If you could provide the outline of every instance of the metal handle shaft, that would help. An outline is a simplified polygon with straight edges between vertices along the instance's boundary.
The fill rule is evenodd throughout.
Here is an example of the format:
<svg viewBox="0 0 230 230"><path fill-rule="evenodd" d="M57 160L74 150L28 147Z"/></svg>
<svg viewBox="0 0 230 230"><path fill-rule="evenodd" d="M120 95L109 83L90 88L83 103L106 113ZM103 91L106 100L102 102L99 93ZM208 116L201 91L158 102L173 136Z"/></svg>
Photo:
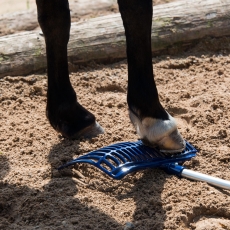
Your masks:
<svg viewBox="0 0 230 230"><path fill-rule="evenodd" d="M183 177L194 180L206 182L210 184L221 188L230 190L230 181L225 180L215 177L204 174L190 170L186 169L182 166L177 164L171 163L172 164L167 164L162 166L161 168L165 170L167 173L179 176L179 177Z"/></svg>
<svg viewBox="0 0 230 230"><path fill-rule="evenodd" d="M221 188L230 190L230 181L225 180L215 177L204 174L190 170L186 169L183 169L181 173L181 176L184 177L194 180L202 181L206 182L210 184Z"/></svg>

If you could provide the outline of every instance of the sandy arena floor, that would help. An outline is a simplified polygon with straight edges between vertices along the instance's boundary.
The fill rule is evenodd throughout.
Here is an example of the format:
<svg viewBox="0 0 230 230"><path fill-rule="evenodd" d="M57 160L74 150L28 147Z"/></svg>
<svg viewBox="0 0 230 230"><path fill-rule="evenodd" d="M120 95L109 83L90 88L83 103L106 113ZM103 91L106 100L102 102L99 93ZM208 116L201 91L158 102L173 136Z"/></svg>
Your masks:
<svg viewBox="0 0 230 230"><path fill-rule="evenodd" d="M55 168L70 160L88 152L107 145L123 141L135 141L138 137L128 118L126 99L127 77L127 65L125 60L118 63L107 65L92 64L86 67L80 67L79 73L71 73L71 81L81 103L96 115L98 121L104 128L107 133L91 140L69 140L65 139L54 131L49 124L45 116L47 80L46 74L14 77L7 77L0 79L0 229L21 229L25 230L40 229L83 229L123 230L134 229L144 230L179 229L214 230L219 229L230 229L230 191L216 188L205 183L182 179L169 175L158 169L144 170L127 176L121 181L113 180L95 168L87 165L81 165L58 172ZM199 151L198 156L186 164L187 168L221 178L230 180L230 44L230 38L214 39L208 38L185 52L169 56L161 56L153 58L155 77L162 104L176 118L180 131L185 139L194 145Z"/></svg>

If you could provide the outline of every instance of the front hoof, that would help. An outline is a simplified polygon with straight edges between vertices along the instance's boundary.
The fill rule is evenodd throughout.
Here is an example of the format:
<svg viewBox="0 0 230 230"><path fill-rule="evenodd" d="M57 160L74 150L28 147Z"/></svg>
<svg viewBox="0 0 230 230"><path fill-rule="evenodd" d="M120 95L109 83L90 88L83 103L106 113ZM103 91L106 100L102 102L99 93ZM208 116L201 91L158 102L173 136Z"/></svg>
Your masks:
<svg viewBox="0 0 230 230"><path fill-rule="evenodd" d="M101 134L104 134L104 130L97 121L96 123L95 121L95 123L85 128L76 134L75 139L81 138L82 137L90 139L97 136Z"/></svg>
<svg viewBox="0 0 230 230"><path fill-rule="evenodd" d="M169 153L176 153L181 152L185 149L186 145L186 144L179 132L176 125L174 118L172 117L168 114L168 120L154 119L156 118L147 117L141 120L135 114L130 111L130 118L135 127L140 138L143 142L145 144L151 147L158 147L162 152Z"/></svg>
<svg viewBox="0 0 230 230"><path fill-rule="evenodd" d="M184 139L182 137L177 129L170 133L169 135L165 136L157 142L159 149L160 147L161 152L168 153L177 153L181 152L185 149L186 145L186 143Z"/></svg>
<svg viewBox="0 0 230 230"><path fill-rule="evenodd" d="M54 112L50 109L49 111L47 108L47 117L51 124L53 128L63 136L70 139L88 138L92 138L100 134L103 134L104 132L103 128L100 126L96 120L95 116L79 104L77 103L73 106L60 106L60 108L56 111L58 112Z"/></svg>
<svg viewBox="0 0 230 230"><path fill-rule="evenodd" d="M59 132L65 137L71 139L76 139L85 138L90 139L97 136L101 134L104 134L104 129L100 126L98 122L95 121L94 123L84 128L79 131L76 132L76 128L75 128L71 126L66 124L62 124L60 128L60 125L59 128L56 130Z"/></svg>

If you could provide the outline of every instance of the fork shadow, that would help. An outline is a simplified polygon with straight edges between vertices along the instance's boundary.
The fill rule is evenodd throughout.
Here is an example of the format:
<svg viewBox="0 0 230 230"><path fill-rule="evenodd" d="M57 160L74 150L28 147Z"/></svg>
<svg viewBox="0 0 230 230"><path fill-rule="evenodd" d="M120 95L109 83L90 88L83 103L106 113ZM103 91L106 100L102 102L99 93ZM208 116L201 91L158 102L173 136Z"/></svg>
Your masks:
<svg viewBox="0 0 230 230"><path fill-rule="evenodd" d="M70 161L79 150L78 141L64 139L58 145L53 146L48 156L48 160L51 166L52 178L50 182L46 187L46 191L53 194L59 201L52 200L53 204L55 201L57 208L62 210L58 214L59 218L62 217L62 223L65 222L69 224L64 227L70 229L83 229L81 230L90 229L122 229L122 226L114 219L95 207L87 203L87 196L82 199L78 198L79 186L74 179L73 174L71 168L65 169L59 172L57 168L65 162Z"/></svg>
<svg viewBox="0 0 230 230"><path fill-rule="evenodd" d="M151 229L155 229L159 230L164 229L164 225L166 217L165 211L162 207L162 203L161 196L165 181L167 175L160 170L156 169L148 169L150 170L145 170L140 173L139 172L135 173L128 175L120 181L115 184L113 179L109 178L109 182L107 179L106 191L111 191L111 188L113 188L114 193L110 194L113 196L119 201L129 198L134 199L136 206L136 208L132 217L132 225L126 227L122 226L110 217L96 208L93 212L98 212L99 214L95 219L91 219L90 222L95 223L100 220L105 220L106 217L109 228L113 229ZM69 153L74 151L68 150L68 144L64 146L64 148L67 153L60 152L60 149L63 149L63 144L69 142L66 140L53 148L49 155L49 161L52 166L54 172L57 167L68 161L73 160ZM68 169L64 169L64 171L58 174L54 173L54 178L56 174L59 180L72 180L72 171L69 167ZM132 187L126 194L117 195L116 189L128 182ZM80 209L84 208L84 204L77 203ZM83 164L84 167L95 167L87 164ZM107 229L106 227L100 226L100 229ZM90 207L89 213L92 214L92 208ZM101 173L101 177L104 177L105 175ZM104 184L104 180L100 183ZM54 160L58 158L58 161ZM136 177L136 174L140 175ZM133 180L133 177L137 179ZM94 229L96 229L94 225Z"/></svg>
<svg viewBox="0 0 230 230"><path fill-rule="evenodd" d="M51 178L49 182L44 185L42 189L34 189L27 186L23 186L19 184L11 184L4 179L10 170L8 159L4 156L0 155L0 164L1 168L0 173L0 229L77 229L81 230L90 229L123 229L121 225L115 220L98 209L90 206L84 200L80 200L78 197L79 188L71 176L71 172L65 172L65 177L57 172L56 167L63 159L70 160L73 156L69 155L71 146L73 147L74 141L65 140L60 143L52 147L48 156L48 160L51 165Z"/></svg>
<svg viewBox="0 0 230 230"><path fill-rule="evenodd" d="M124 229L155 229L159 230L164 229L164 223L166 218L166 214L162 207L161 194L164 186L165 176L160 170L155 169L147 170L129 175L117 182L111 179L105 178L108 183L104 185L108 190L115 188L111 194L116 200L121 201L125 199L130 198L134 200L136 207L133 216L131 217L133 225L128 227L119 223L113 218L88 202L86 193L84 197L78 195L79 190L84 190L81 185L77 184L73 176L71 168L65 170L61 173L55 169L65 162L71 160L78 149L77 141L64 140L53 146L48 155L48 161L51 165L51 180L40 189L36 189L4 181L4 178L10 170L10 166L6 157L0 155L0 164L1 168L0 175L0 229L25 229L25 227L32 229L82 229L115 229L119 230ZM127 182L131 185L131 189L124 194L119 194L116 190L120 185L124 187ZM86 167L92 167L87 164ZM104 177L103 173L100 177Z"/></svg>
<svg viewBox="0 0 230 230"><path fill-rule="evenodd" d="M155 229L159 230L164 229L164 225L166 218L166 213L162 206L163 204L161 197L162 191L164 187L166 176L161 170L155 169L147 169L142 172L141 178L136 180L132 189L125 194L116 196L118 200L133 198L136 204L136 208L132 217L133 221L134 229L138 229L155 230Z"/></svg>

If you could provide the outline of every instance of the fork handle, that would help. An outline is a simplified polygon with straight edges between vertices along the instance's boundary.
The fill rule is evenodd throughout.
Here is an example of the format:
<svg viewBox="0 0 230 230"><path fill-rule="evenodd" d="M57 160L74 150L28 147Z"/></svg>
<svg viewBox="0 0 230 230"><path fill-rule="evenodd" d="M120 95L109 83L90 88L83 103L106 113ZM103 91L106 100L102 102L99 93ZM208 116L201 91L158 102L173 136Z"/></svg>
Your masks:
<svg viewBox="0 0 230 230"><path fill-rule="evenodd" d="M202 181L220 188L226 189L230 190L230 181L225 180L215 177L211 176L198 172L193 171L188 169L185 169L184 167L177 164L167 164L169 165L165 165L162 167L167 173L176 175L180 177L184 177L193 180Z"/></svg>
<svg viewBox="0 0 230 230"><path fill-rule="evenodd" d="M230 190L230 181L225 180L215 177L211 176L201 173L186 169L183 169L181 173L181 176L184 177L194 180L202 181L207 182L207 183L221 188Z"/></svg>

